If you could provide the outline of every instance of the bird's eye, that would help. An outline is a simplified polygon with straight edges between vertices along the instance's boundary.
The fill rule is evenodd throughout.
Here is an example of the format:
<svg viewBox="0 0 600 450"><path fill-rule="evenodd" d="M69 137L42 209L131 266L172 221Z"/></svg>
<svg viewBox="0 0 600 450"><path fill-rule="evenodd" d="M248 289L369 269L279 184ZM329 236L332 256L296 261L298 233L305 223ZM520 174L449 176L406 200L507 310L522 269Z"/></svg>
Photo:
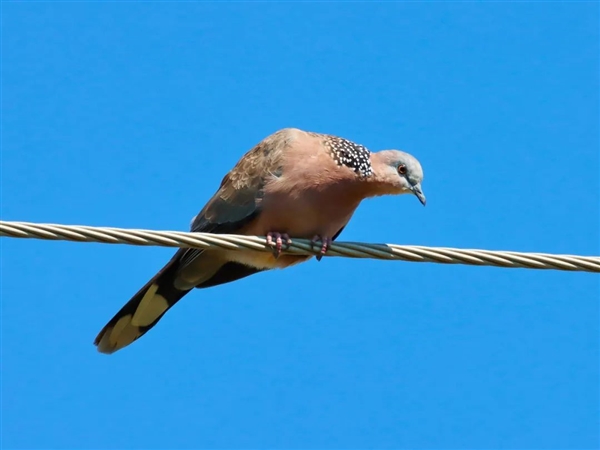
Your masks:
<svg viewBox="0 0 600 450"><path fill-rule="evenodd" d="M398 172L403 175L406 174L407 170L406 165L402 164L398 166Z"/></svg>

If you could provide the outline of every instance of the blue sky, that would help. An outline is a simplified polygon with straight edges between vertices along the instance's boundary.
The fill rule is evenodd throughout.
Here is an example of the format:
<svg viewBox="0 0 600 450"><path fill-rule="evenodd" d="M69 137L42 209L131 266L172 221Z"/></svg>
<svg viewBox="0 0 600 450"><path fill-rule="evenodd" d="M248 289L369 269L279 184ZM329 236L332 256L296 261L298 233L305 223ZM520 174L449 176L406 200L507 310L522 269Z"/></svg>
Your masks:
<svg viewBox="0 0 600 450"><path fill-rule="evenodd" d="M247 149L277 129L290 126L344 136L372 149L399 148L418 156L425 170L426 209L410 197L377 198L363 203L340 240L590 255L600 255L599 117L599 3L191 3L4 2L2 6L2 219L122 227L183 230L216 189L222 177ZM264 273L225 286L191 293L139 342L111 356L98 354L91 342L101 327L171 256L171 249L2 238L2 443L4 448L473 448L531 449L596 447L599 435L599 276L592 274L327 258L282 271Z"/></svg>

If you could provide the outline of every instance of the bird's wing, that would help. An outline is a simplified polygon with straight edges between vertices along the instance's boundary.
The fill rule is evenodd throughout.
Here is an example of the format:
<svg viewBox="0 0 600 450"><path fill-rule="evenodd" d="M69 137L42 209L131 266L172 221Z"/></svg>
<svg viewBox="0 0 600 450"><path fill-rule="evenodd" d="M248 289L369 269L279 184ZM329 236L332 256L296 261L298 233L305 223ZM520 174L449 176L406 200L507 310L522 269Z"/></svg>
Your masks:
<svg viewBox="0 0 600 450"><path fill-rule="evenodd" d="M130 344L151 329L169 309L194 287L209 287L243 278L262 270L226 260L221 252L212 252L204 258L202 249L180 249L163 269L135 294L105 326L96 337L95 344L102 353L112 353ZM273 173L279 173L282 155L287 145L286 135L280 132L270 136L249 151L223 179L219 189L193 221L191 228L196 232L225 233L234 233L260 214L264 187Z"/></svg>
<svg viewBox="0 0 600 450"><path fill-rule="evenodd" d="M223 179L218 190L191 223L191 232L205 232L219 234L235 233L261 214L265 185L271 178L280 174L284 153L288 146L289 140L284 130L266 138L249 151ZM204 251L200 249L185 249L180 258L180 268L187 266Z"/></svg>

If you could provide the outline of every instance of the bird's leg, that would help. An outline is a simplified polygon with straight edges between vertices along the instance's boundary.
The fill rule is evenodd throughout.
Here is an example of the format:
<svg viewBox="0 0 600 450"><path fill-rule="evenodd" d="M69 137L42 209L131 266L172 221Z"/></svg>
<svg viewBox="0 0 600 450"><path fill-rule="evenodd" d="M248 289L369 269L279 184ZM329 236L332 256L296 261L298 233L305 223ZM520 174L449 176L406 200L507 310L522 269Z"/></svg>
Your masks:
<svg viewBox="0 0 600 450"><path fill-rule="evenodd" d="M333 241L332 239L328 237L324 237L319 235L315 235L311 240L311 247L313 247L318 244L321 243L321 245L320 254L316 256L316 257L319 262L322 258L324 254L325 255Z"/></svg>
<svg viewBox="0 0 600 450"><path fill-rule="evenodd" d="M286 248L292 243L291 239L287 233L268 232L266 238L266 244L270 247L272 247L275 258L277 258L280 256L282 249L285 243Z"/></svg>

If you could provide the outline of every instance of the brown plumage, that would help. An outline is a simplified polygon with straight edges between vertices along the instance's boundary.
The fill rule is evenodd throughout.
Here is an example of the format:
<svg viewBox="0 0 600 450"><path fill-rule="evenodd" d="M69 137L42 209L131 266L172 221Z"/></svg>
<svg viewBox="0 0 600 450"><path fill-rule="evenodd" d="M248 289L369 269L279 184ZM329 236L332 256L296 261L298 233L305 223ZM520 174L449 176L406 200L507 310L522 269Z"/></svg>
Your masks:
<svg viewBox="0 0 600 450"><path fill-rule="evenodd" d="M249 151L223 179L218 190L192 222L191 231L266 236L274 245L274 253L244 251L182 249L116 314L100 332L95 341L100 352L111 353L131 343L153 327L167 310L192 289L209 287L233 281L264 270L287 267L307 260L312 257L280 254L282 246L288 238L306 238L321 242L322 253L326 252L330 242L339 235L362 200L376 195L414 193L424 205L425 201L420 185L423 176L421 167L417 160L409 154L395 150L371 153L364 147L342 138L290 128L279 131L266 138Z"/></svg>

